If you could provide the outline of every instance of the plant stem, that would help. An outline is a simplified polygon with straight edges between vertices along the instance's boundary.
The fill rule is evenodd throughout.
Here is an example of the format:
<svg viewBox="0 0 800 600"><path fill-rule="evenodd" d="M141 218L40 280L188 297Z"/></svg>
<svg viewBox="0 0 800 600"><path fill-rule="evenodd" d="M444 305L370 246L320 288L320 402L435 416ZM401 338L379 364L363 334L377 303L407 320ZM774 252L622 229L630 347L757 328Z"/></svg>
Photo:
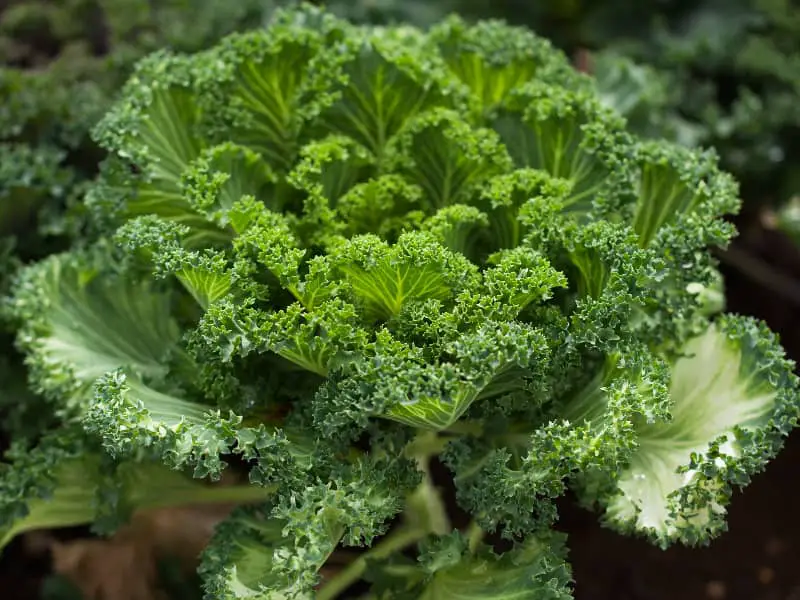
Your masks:
<svg viewBox="0 0 800 600"><path fill-rule="evenodd" d="M478 436L482 434L485 425L478 421L458 421L445 429L445 432L458 435L473 435Z"/></svg>
<svg viewBox="0 0 800 600"><path fill-rule="evenodd" d="M481 527L474 521L472 521L467 530L467 534L468 548L470 553L474 554L485 534Z"/></svg>
<svg viewBox="0 0 800 600"><path fill-rule="evenodd" d="M317 600L332 600L358 580L363 574L369 560L382 560L424 538L429 533L423 529L415 528L401 527L388 535L371 549L362 554L328 582L318 591L316 596Z"/></svg>

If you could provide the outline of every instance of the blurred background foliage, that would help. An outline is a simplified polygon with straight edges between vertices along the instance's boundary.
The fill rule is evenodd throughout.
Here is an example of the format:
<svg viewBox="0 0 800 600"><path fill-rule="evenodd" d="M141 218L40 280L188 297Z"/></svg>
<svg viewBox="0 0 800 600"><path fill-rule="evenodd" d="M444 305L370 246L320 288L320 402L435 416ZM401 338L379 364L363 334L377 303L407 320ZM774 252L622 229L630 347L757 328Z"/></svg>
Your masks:
<svg viewBox="0 0 800 600"><path fill-rule="evenodd" d="M87 180L94 176L103 157L90 139L89 132L130 72L137 59L158 48L167 47L180 51L200 50L232 30L258 26L265 12L262 0L7 0L0 2L0 130L0 234L4 235L4 257L25 260L34 259L52 252L74 224L64 218L64 209L78 198ZM15 254L8 249L14 244Z"/></svg>

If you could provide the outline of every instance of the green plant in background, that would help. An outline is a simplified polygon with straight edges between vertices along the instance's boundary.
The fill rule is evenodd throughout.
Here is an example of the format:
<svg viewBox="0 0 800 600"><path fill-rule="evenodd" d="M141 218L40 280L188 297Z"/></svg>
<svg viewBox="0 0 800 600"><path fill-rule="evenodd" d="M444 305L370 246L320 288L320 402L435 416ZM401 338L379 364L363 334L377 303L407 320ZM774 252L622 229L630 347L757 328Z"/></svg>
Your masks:
<svg viewBox="0 0 800 600"><path fill-rule="evenodd" d="M1 232L8 245L15 237L22 260L46 256L59 242L51 237L68 232L62 213L71 198L81 197L84 183L95 175L103 153L89 140L88 131L105 110L137 59L158 48L167 47L182 51L201 49L235 28L259 25L263 16L260 0L239 2L171 0L157 3L140 0L63 0L59 1L12 2L0 12L0 53L5 64L0 65L0 97L4 99L0 114L0 200Z"/></svg>
<svg viewBox="0 0 800 600"><path fill-rule="evenodd" d="M268 28L228 37L206 52L188 55L159 51L142 60L94 134L109 157L81 205L95 235L19 271L8 304L30 372L30 387L62 424L33 450L20 444L3 473L0 502L6 540L26 529L90 522L108 532L136 507L179 503L204 488L211 500L259 501L239 509L220 526L199 568L208 598L334 598L357 593L369 598L570 598L563 536L554 531L555 500L571 488L609 527L666 544L705 544L723 531L730 494L775 455L798 418L798 382L774 335L755 320L719 313L718 274L709 248L727 245L734 232L722 217L739 209L736 182L718 169L714 153L632 135L589 78L573 70L565 56L531 32L489 20L471 25L453 17L424 32L409 26L360 27L308 6L275 14ZM232 462L248 469L250 486L204 487Z"/></svg>
<svg viewBox="0 0 800 600"><path fill-rule="evenodd" d="M680 90L679 110L685 117L704 128L698 142L716 147L722 155L725 166L747 185L751 202L766 201L780 202L794 192L797 185L792 166L799 159L797 138L800 110L797 100L800 89L800 6L793 0L742 0L734 3L708 0L704 2L665 2L658 14L632 16L654 23L652 28L633 27L618 35L614 29L601 27L600 23L612 23L613 15L604 16L598 7L596 21L587 19L584 29L588 43L601 48L611 46L631 57L672 75ZM754 192L762 193L765 188L773 195L768 198L755 196Z"/></svg>
<svg viewBox="0 0 800 600"><path fill-rule="evenodd" d="M219 0L171 0L155 3L144 0L88 0L12 1L0 11L0 121L0 289L5 290L12 275L20 265L68 247L70 239L81 239L82 218L79 201L96 174L104 152L89 138L89 130L100 119L137 60L150 51L166 46L181 51L198 50L236 28L257 26L263 21L262 0L223 1ZM18 438L39 435L51 416L26 391L24 370L12 349L12 332L0 337L7 347L0 364L4 430Z"/></svg>

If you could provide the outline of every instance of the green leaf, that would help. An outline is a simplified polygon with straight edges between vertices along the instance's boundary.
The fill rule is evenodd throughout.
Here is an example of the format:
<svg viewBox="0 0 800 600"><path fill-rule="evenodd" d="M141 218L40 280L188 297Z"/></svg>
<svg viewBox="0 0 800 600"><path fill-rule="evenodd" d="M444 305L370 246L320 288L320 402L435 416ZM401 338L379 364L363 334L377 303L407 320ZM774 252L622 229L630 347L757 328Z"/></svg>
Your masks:
<svg viewBox="0 0 800 600"><path fill-rule="evenodd" d="M231 292L237 279L238 274L230 267L224 254L210 249L202 251L187 250L182 245L193 236L189 229L153 216L132 219L116 231L115 241L132 255L143 253L151 266L154 278L175 276L196 301L201 308L205 309Z"/></svg>
<svg viewBox="0 0 800 600"><path fill-rule="evenodd" d="M602 102L624 117L627 121L629 130L645 138L675 140L687 147L701 146L703 126L689 121L679 115L677 109L681 100L680 80L667 70L659 70L650 65L636 62L615 48L608 48L591 54L591 74Z"/></svg>
<svg viewBox="0 0 800 600"><path fill-rule="evenodd" d="M98 486L103 480L98 470L102 463L100 455L93 454L91 444L87 444L75 431L63 430L60 438L47 437L39 448L11 448L2 465L0 515L0 548L4 547L18 535L27 531L52 527L67 527L86 524L92 521L96 512L94 505Z"/></svg>
<svg viewBox="0 0 800 600"><path fill-rule="evenodd" d="M173 393L164 393L147 385L117 369L105 375L98 380L92 402L83 420L85 429L102 439L105 450L114 456L120 457L135 456L146 449L159 457L164 464L173 468L193 467L196 478L210 476L217 479L224 467L222 456L231 452L242 420L242 416L231 415L225 418L218 409L185 399Z"/></svg>
<svg viewBox="0 0 800 600"><path fill-rule="evenodd" d="M605 352L616 347L620 340L631 340L649 326L637 317L645 307L656 306L657 287L662 281L664 264L660 256L652 249L644 249L639 246L635 232L626 224L600 220L583 225L566 215L553 214L559 205L543 200L525 204L521 211L521 219L528 231L525 243L540 249L556 268L565 274L570 287L566 293L556 293L557 304L570 322L570 336L574 344L591 346ZM664 320L669 323L673 322L674 316L665 310Z"/></svg>
<svg viewBox="0 0 800 600"><path fill-rule="evenodd" d="M417 232L402 234L395 245L390 246L373 235L360 236L349 241L333 260L337 267L344 275L356 298L363 303L367 318L372 319L386 319L399 313L407 302L428 299L444 299L453 297L476 276L476 268L464 258L447 250L436 242L430 235Z"/></svg>
<svg viewBox="0 0 800 600"><path fill-rule="evenodd" d="M206 235L213 235L213 231L193 209L181 193L181 178L188 165L199 156L206 144L199 128L201 110L193 93L198 57L175 56L163 51L143 59L138 65L135 73L125 86L121 100L96 127L95 136L101 145L112 153L111 163L115 168L108 173L106 184L124 199L123 217L154 214L207 231Z"/></svg>
<svg viewBox="0 0 800 600"><path fill-rule="evenodd" d="M363 406L366 414L372 414L425 430L445 430L463 417L473 404L524 387L525 376L535 377L541 364L546 362L548 351L547 341L539 330L517 323L489 323L483 324L473 332L460 335L444 346L444 355L453 358L449 361L421 362L416 352L411 350L405 355L398 353L394 356L378 354L352 366L353 383L358 382L359 386L348 402Z"/></svg>
<svg viewBox="0 0 800 600"><path fill-rule="evenodd" d="M456 204L439 209L434 215L423 222L419 228L423 231L430 232L440 243L450 250L464 255L472 259L479 257L481 235L489 223L489 218L476 207L460 204Z"/></svg>
<svg viewBox="0 0 800 600"><path fill-rule="evenodd" d="M228 269L228 265L222 256L214 254L210 255L201 255L194 254L187 255L181 266L175 273L176 277L203 309L207 309L210 305L227 296L232 287L234 277Z"/></svg>
<svg viewBox="0 0 800 600"><path fill-rule="evenodd" d="M10 464L4 464L0 486L3 497L0 508L0 550L19 534L35 530L72 527L103 522L113 526L126 521L134 511L199 503L203 504L262 501L272 495L275 490L249 485L210 485L156 463L131 461L113 462L102 451L93 440L89 440L83 433L73 428L49 434L33 449L14 448L8 457Z"/></svg>
<svg viewBox="0 0 800 600"><path fill-rule="evenodd" d="M492 532L498 530L506 539L516 539L549 529L557 517L554 499L563 495L569 482L597 469L601 475L615 472L624 465L636 443L633 426L634 420L663 414L666 395L666 377L663 366L642 347L632 347L608 359L599 370L585 355L577 366L580 372L570 373L562 353L569 352L569 343L552 341L554 348L551 359L544 364L545 372L535 372L528 378L535 384L549 376L556 377L556 385L546 383L542 393L529 383L521 389L520 403L512 397L498 397L497 406L489 407L484 436L452 440L441 458L453 473L459 505L474 515L479 525ZM585 374L588 370L591 379L586 383Z"/></svg>
<svg viewBox="0 0 800 600"><path fill-rule="evenodd" d="M513 316L515 317L530 304L550 299L555 288L567 286L567 278L554 268L546 258L537 252L525 247L518 247L510 250L503 251L492 257L495 266L484 271L483 292L495 301L514 311Z"/></svg>
<svg viewBox="0 0 800 600"><path fill-rule="evenodd" d="M12 309L23 324L18 340L27 354L35 389L47 394L67 412L80 411L91 396L91 387L96 379L110 371L121 368L138 377L155 380L163 379L167 373L167 359L181 357L178 345L180 333L171 315L169 295L155 290L150 282L139 282L125 276L97 273L94 265L110 260L108 254L98 250L96 257L75 255L55 255L25 270L15 290Z"/></svg>
<svg viewBox="0 0 800 600"><path fill-rule="evenodd" d="M363 350L367 343L367 332L361 327L359 315L354 307L338 299L333 299L318 304L309 312L300 303L294 303L286 309L265 316L259 330L251 333L255 347L262 350L269 350L302 368L322 376L326 376L332 363L346 359L354 354Z"/></svg>
<svg viewBox="0 0 800 600"><path fill-rule="evenodd" d="M205 405L178 391L163 392L147 386L117 370L98 380L92 405L83 420L84 429L102 441L104 450L116 458L149 456L173 469L191 468L194 478L219 479L230 456L239 455L250 464L250 484L271 489L278 480L289 486L306 468L308 453L301 440L288 439L284 431L258 422L251 426L244 425L245 417L229 412L226 416L220 408Z"/></svg>
<svg viewBox="0 0 800 600"><path fill-rule="evenodd" d="M658 237L673 235L680 231L689 241L693 238L686 233L698 228L690 218L704 223L739 209L738 186L731 176L718 170L716 154L710 151L700 152L672 146L662 142L642 144L642 157L640 161L640 181L633 226L637 232L642 246L647 246ZM715 242L720 244L726 241L725 237L713 239L714 229L704 234L711 239L700 240L708 244Z"/></svg>
<svg viewBox="0 0 800 600"><path fill-rule="evenodd" d="M453 16L432 28L430 36L437 45L450 71L467 86L474 97L478 99L481 110L486 114L499 105L514 90L534 79L577 84L581 78L571 69L565 56L557 52L549 42L520 27L511 27L499 21L481 21L469 26L461 18Z"/></svg>
<svg viewBox="0 0 800 600"><path fill-rule="evenodd" d="M564 201L564 210L583 214L608 204L615 206L633 196L633 146L625 131L624 121L617 115L602 106L593 93L572 91L539 82L532 82L514 93L506 100L500 113L492 122L492 127L497 130L517 166L543 170L552 176L570 181L571 189Z"/></svg>
<svg viewBox="0 0 800 600"><path fill-rule="evenodd" d="M318 53L325 43L325 32L305 27L292 27L277 20L266 30L257 30L231 35L211 51L211 62L218 66L208 70L207 75L198 85L212 129L218 129L225 139L249 148L261 155L270 167L279 172L286 172L296 157L301 131L315 112L313 103L326 104L324 93L316 97L322 83L314 78L315 67L327 77L331 77L332 65L317 64L325 59Z"/></svg>
<svg viewBox="0 0 800 600"><path fill-rule="evenodd" d="M261 156L248 148L231 143L223 143L204 150L196 160L192 162L182 176L182 191L193 207L222 228L229 226L228 214L236 203L246 196L254 198L272 210L279 210L284 202L277 187L279 179Z"/></svg>
<svg viewBox="0 0 800 600"><path fill-rule="evenodd" d="M410 368L403 383L408 397L404 399L399 399L382 416L389 419L415 428L438 431L445 430L462 417L473 403L477 400L482 388L460 380L456 369L449 365L437 367ZM384 386L391 385L387 381Z"/></svg>
<svg viewBox="0 0 800 600"><path fill-rule="evenodd" d="M337 469L326 478L330 483L304 484L303 489L269 504L237 510L218 527L203 556L200 568L208 597L227 600L235 598L269 599L280 598L314 598L313 590L319 579L318 572L340 543L347 546L372 544L374 539L387 531L386 522L400 512L406 495L410 493L419 480L412 468L413 463L398 457L360 458L351 465Z"/></svg>
<svg viewBox="0 0 800 600"><path fill-rule="evenodd" d="M488 129L470 127L457 112L446 109L434 109L411 122L399 140L399 153L403 158L400 170L423 189L428 205L434 209L458 203L470 204L478 192L478 187L491 177L510 170L513 164L495 132Z"/></svg>
<svg viewBox="0 0 800 600"><path fill-rule="evenodd" d="M650 253L642 250L636 246L634 233L626 226L620 226L605 222L597 222L571 232L567 226L562 229L565 238L564 247L568 258L574 268L571 279L575 282L579 297L583 298L597 300L614 290L615 283L623 282L622 288L628 293L634 293L638 297L630 301L643 304L647 297L645 288L656 277L657 259Z"/></svg>
<svg viewBox="0 0 800 600"><path fill-rule="evenodd" d="M332 89L338 99L321 114L321 125L325 130L348 136L371 151L379 160L383 157L388 143L403 127L407 121L433 106L447 105L448 100L443 91L445 76L442 66L438 64L419 46L421 33L409 30L384 30L381 35L356 36L349 44L347 58L342 68L343 81Z"/></svg>
<svg viewBox="0 0 800 600"><path fill-rule="evenodd" d="M265 267L274 278L279 286L287 290L297 299L310 302L311 298L306 298L301 283L300 269L304 262L308 250L302 248L287 219L283 215L269 211L251 198L247 198L235 204L231 213L231 219L239 233L239 237L233 243L234 252L238 259Z"/></svg>
<svg viewBox="0 0 800 600"><path fill-rule="evenodd" d="M306 193L303 202L303 215L298 226L299 234L310 244L318 243L323 246L328 238L339 233L345 225L336 219L335 212L340 198L356 185L367 181L374 172L373 158L366 149L348 138L336 135L332 135L326 138L309 143L301 149L299 161L286 179L296 188Z"/></svg>
<svg viewBox="0 0 800 600"><path fill-rule="evenodd" d="M510 173L496 176L488 181L477 204L489 217L494 249L514 248L520 245L528 229L524 216L520 211L525 204L546 204L551 209L546 219L552 219L557 211L560 211L569 196L571 185L568 181L554 178L543 171L529 168L519 168Z"/></svg>
<svg viewBox="0 0 800 600"><path fill-rule="evenodd" d="M564 560L563 536L552 536L551 540L539 540L531 536L523 543L500 555L494 553L488 545L481 544L472 552L463 547L460 555L452 555L457 549L440 543L439 548L427 547L424 560L433 574L418 598L422 600L437 600L441 598L456 600L480 599L495 600L567 600L571 598L571 572Z"/></svg>
<svg viewBox="0 0 800 600"><path fill-rule="evenodd" d="M95 135L101 142L112 150L125 152L121 156L130 157L139 167L149 167L151 175L155 181L175 186L188 163L198 156L204 145L197 128L200 110L192 93L194 59L186 56L173 55L168 52L160 52L147 57L139 63L133 76L127 83L122 96L124 100L98 125Z"/></svg>
<svg viewBox="0 0 800 600"><path fill-rule="evenodd" d="M335 207L339 198L356 184L367 180L373 171L372 158L365 148L349 138L337 135L333 135L310 143L301 148L299 161L287 178L296 187L305 191L310 195L318 195L327 200L331 207Z"/></svg>
<svg viewBox="0 0 800 600"><path fill-rule="evenodd" d="M206 591L206 597L222 600L246 599L259 600L290 597L285 590L275 589L276 578L272 573L275 561L274 552L282 544L284 523L269 517L269 506L261 508L239 509L216 529L215 535L204 554L200 569ZM310 590L290 596L301 600L311 600L313 596Z"/></svg>
<svg viewBox="0 0 800 600"><path fill-rule="evenodd" d="M405 228L414 228L416 221L422 219L423 191L419 186L409 182L402 176L395 174L385 174L355 185L339 198L337 206L341 220L346 224L347 230L351 235L374 233L385 239L394 240Z"/></svg>
<svg viewBox="0 0 800 600"><path fill-rule="evenodd" d="M733 485L744 486L781 447L784 438L796 423L800 397L798 383L775 338L765 327L747 318L723 316L703 333L686 344L683 355L673 365L670 393L672 399L671 420L637 424L638 447L629 464L619 475L616 494L601 499L606 508L605 522L624 531L642 532L663 546L675 541L691 544L704 544L725 529L724 517Z"/></svg>

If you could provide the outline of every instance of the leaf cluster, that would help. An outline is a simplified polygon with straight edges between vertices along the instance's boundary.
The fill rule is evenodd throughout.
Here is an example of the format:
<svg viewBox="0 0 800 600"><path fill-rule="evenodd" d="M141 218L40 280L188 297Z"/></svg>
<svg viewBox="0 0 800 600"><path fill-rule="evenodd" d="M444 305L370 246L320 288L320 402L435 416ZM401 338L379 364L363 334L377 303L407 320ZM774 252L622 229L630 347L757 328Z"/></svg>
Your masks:
<svg viewBox="0 0 800 600"><path fill-rule="evenodd" d="M656 544L706 544L723 530L730 496L773 457L798 418L798 381L775 336L755 320L723 314L714 298L720 278L710 248L725 246L735 233L724 217L739 210L737 183L719 168L716 153L634 135L589 77L575 71L564 54L529 30L486 19L473 24L452 16L425 30L406 25L366 26L306 5L276 12L266 28L230 35L201 53L160 50L143 58L92 135L109 157L80 203L94 236L19 271L7 303L35 392L67 429L12 457L0 499L7 536L63 518L110 530L137 507L182 501L200 486L210 501L244 503L218 530L199 568L208 598L337 598L361 586L371 598L569 598L571 578L561 535L555 532L556 499L571 489L614 529L647 537ZM231 487L205 485L240 467L250 484ZM457 511L470 515L467 528L455 521Z"/></svg>

